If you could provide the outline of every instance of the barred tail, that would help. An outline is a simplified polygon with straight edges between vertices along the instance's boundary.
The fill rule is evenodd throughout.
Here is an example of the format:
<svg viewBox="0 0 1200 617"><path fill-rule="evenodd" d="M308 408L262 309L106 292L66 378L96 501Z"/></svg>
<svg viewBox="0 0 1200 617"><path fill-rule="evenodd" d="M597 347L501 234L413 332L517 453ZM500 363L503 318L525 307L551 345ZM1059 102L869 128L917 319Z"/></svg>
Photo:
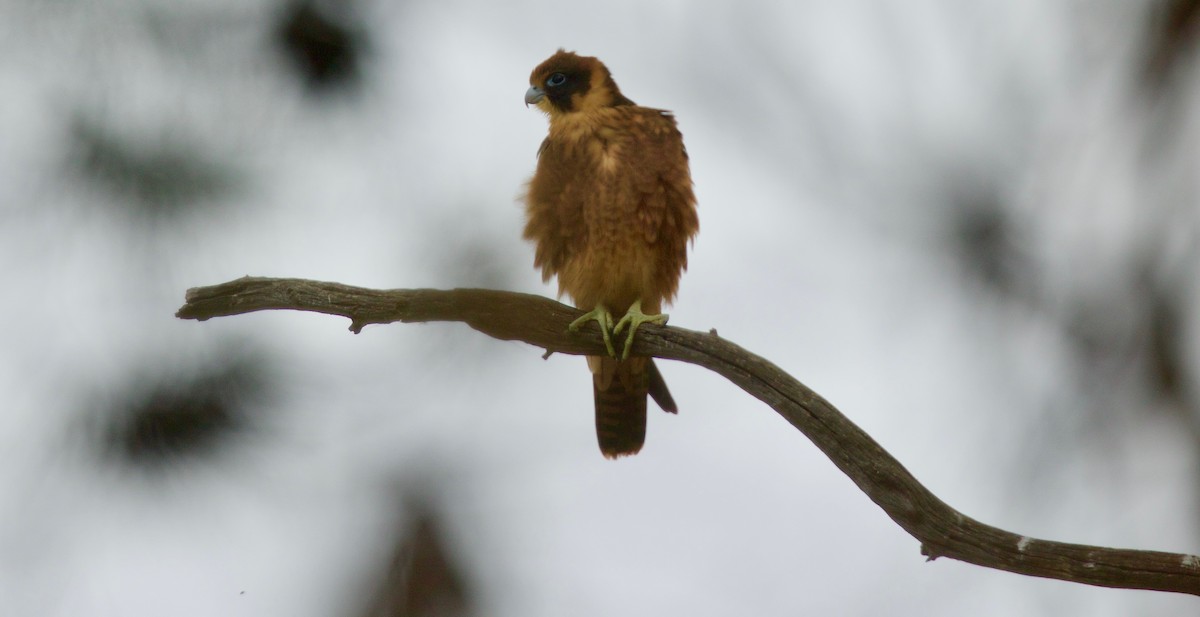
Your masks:
<svg viewBox="0 0 1200 617"><path fill-rule="evenodd" d="M623 361L607 357L588 358L594 369L593 380L597 436L600 448L605 457L612 458L636 454L642 448L645 437L647 414L647 403L650 381L646 358L633 358Z"/></svg>

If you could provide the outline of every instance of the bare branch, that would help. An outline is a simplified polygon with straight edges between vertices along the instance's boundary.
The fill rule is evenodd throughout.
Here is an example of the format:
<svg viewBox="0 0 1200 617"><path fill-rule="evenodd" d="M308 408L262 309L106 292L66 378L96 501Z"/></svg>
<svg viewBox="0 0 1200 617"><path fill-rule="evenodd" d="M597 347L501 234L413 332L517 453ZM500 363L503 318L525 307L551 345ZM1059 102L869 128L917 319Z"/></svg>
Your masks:
<svg viewBox="0 0 1200 617"><path fill-rule="evenodd" d="M713 334L648 324L640 328L632 353L688 362L713 370L771 407L803 433L903 529L921 542L922 552L931 560L941 556L1015 573L1107 587L1167 591L1200 595L1200 556L1089 546L1028 538L978 522L954 510L925 488L892 456L828 402L775 365ZM479 289L432 290L374 290L311 280L244 277L224 284L187 290L187 303L176 313L179 318L199 320L271 309L312 311L349 317L355 333L366 325L396 322L461 321L490 336L505 340L519 340L554 352L570 354L602 354L605 347L594 324L575 334L566 328L580 311L540 296Z"/></svg>

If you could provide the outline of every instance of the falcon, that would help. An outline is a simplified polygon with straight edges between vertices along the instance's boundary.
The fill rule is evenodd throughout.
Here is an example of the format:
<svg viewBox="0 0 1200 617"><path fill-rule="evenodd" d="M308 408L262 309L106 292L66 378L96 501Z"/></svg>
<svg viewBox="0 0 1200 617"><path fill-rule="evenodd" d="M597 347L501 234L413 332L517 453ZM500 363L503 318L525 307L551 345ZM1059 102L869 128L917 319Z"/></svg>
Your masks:
<svg viewBox="0 0 1200 617"><path fill-rule="evenodd" d="M587 357L593 378L596 430L602 455L613 458L639 453L645 438L648 394L667 412L676 413L676 406L652 358L629 357L635 333L642 323L666 324L668 316L661 313L663 303L672 301L687 265L687 249L699 227L687 153L672 113L638 105L622 94L608 69L598 59L560 50L533 69L525 101L549 115L549 132L539 148L536 171L527 186L525 238L536 243L534 266L540 268L544 282L556 276L560 295L567 294L585 314L569 326L573 332L591 320L598 322L609 355ZM612 341L624 333L624 342L618 355Z"/></svg>

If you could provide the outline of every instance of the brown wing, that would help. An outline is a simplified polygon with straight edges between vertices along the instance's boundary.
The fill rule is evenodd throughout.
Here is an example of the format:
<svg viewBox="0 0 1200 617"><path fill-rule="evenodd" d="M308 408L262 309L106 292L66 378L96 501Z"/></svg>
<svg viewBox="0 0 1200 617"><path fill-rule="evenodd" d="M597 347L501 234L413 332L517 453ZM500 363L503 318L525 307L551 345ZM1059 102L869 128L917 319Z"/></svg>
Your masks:
<svg viewBox="0 0 1200 617"><path fill-rule="evenodd" d="M698 231L699 224L688 163L688 156L674 118L669 112L645 108L632 108L630 112L638 114L638 126L630 156L631 177L640 202L637 219L645 241L653 246L656 259L656 269L652 295L669 302L675 295L682 272L687 269L687 244ZM643 298L644 302L650 303L651 298Z"/></svg>
<svg viewBox="0 0 1200 617"><path fill-rule="evenodd" d="M543 281L547 281L562 269L574 250L587 241L587 233L579 205L583 178L588 176L586 162L576 153L546 138L539 149L537 170L528 185L526 198L527 220L523 235L527 239L536 242L534 267L541 268Z"/></svg>

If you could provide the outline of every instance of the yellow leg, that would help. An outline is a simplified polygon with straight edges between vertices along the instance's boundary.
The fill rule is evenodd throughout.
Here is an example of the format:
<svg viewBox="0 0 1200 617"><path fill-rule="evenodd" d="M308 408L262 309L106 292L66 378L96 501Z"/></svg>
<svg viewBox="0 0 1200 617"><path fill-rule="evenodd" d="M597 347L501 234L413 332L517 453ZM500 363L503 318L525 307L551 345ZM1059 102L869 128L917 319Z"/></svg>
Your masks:
<svg viewBox="0 0 1200 617"><path fill-rule="evenodd" d="M654 323L660 325L665 325L669 318L668 314L647 315L642 312L640 299L633 303L626 314L617 323L613 329L613 334L620 334L623 329L628 326L629 330L621 358L623 360L628 358L636 330L642 323Z"/></svg>
<svg viewBox="0 0 1200 617"><path fill-rule="evenodd" d="M569 331L574 332L578 331L581 326L589 321L594 320L598 323L608 354L615 358L616 354L612 344L611 337L613 330L613 317L606 307L598 304L593 310L583 315L572 322L569 326Z"/></svg>

